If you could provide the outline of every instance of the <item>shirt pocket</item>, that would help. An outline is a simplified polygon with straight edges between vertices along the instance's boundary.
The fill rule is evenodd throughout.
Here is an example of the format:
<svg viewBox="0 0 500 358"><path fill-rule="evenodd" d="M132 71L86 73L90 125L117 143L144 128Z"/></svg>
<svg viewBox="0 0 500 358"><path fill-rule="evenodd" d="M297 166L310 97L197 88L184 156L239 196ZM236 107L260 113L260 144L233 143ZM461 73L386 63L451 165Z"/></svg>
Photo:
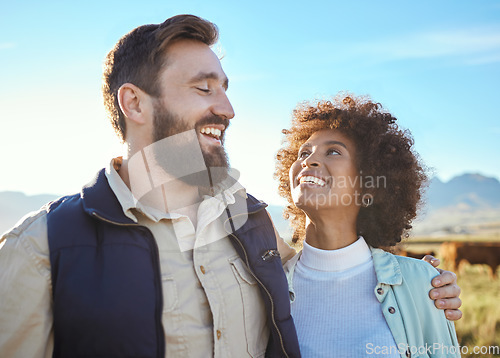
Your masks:
<svg viewBox="0 0 500 358"><path fill-rule="evenodd" d="M186 338L182 323L182 318L177 285L173 275L164 273L161 275L162 281L163 304L162 317L162 323L166 341L166 356L182 357L186 357L190 354L187 350L187 345L182 344Z"/></svg>
<svg viewBox="0 0 500 358"><path fill-rule="evenodd" d="M163 313L168 313L174 311L178 306L178 298L177 287L173 275L162 274L162 282L163 304Z"/></svg>
<svg viewBox="0 0 500 358"><path fill-rule="evenodd" d="M242 300L244 317L244 326L247 339L247 346L248 352L251 357L264 357L270 333L269 328L267 324L267 320L264 303L255 277L250 273L240 257L230 259L231 267L239 286Z"/></svg>

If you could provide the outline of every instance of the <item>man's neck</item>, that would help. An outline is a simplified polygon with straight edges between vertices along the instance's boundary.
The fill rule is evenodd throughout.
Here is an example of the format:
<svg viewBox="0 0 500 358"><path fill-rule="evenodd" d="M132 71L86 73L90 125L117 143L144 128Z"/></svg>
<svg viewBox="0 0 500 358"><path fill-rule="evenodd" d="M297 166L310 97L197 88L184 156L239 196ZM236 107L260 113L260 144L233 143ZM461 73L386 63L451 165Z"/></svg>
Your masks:
<svg viewBox="0 0 500 358"><path fill-rule="evenodd" d="M158 174L162 171L154 170L155 175L154 183L159 184L153 188L149 182L145 183L141 183L141 186L146 186L152 188L145 195L136 195L135 191L131 184L135 180L131 178L148 178L148 173L131 173L129 168L128 161L124 159L118 173L124 182L131 191L139 200L142 204L167 213L177 213L188 216L192 222L196 227L198 206L201 200L198 187L190 185L178 179L174 179L166 173ZM141 192L144 190L141 187Z"/></svg>

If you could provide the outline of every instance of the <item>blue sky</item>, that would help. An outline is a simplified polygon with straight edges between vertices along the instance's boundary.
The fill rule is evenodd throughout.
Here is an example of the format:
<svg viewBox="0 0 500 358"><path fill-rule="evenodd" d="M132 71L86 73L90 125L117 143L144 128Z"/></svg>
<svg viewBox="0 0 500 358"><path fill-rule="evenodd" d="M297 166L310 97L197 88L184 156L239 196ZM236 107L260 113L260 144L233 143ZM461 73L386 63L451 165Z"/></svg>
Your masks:
<svg viewBox="0 0 500 358"><path fill-rule="evenodd" d="M400 125L411 130L416 142L415 147L424 161L443 181L465 172L476 172L500 178L500 113L500 1L307 1L255 1L251 2L223 1L128 1L46 2L25 1L3 3L0 15L0 80L1 162L0 191L13 190L30 194L45 193L65 194L76 191L115 155L119 155L122 149L105 117L100 92L102 62L105 55L122 35L139 25L159 22L179 13L193 13L214 22L219 26L221 36L217 51L224 55L222 65L230 79L229 96L236 113L227 136L227 146L232 166L241 171L241 180L251 193L271 203L277 203L276 184L273 180L274 156L282 139L280 130L288 126L291 112L299 101L324 98L343 90L370 95L398 117Z"/></svg>

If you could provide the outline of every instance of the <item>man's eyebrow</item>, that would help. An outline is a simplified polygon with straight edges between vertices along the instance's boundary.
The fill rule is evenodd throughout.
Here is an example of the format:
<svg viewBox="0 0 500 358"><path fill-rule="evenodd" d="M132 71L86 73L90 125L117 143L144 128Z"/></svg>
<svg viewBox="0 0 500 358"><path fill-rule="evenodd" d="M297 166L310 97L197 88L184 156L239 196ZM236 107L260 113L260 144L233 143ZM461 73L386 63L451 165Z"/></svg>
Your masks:
<svg viewBox="0 0 500 358"><path fill-rule="evenodd" d="M227 77L225 76L221 78L218 73L214 72L199 72L199 73L192 78L191 78L190 82L193 83L205 80L213 80L220 81L222 80L222 85L225 90L227 90L228 89L229 81Z"/></svg>

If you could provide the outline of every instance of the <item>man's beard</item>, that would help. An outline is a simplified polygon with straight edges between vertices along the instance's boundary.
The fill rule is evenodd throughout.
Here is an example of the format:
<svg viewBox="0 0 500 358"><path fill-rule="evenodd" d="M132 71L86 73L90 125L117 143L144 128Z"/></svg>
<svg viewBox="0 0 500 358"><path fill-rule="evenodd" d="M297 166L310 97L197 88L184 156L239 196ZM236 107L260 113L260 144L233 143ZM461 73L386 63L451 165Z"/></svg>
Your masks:
<svg viewBox="0 0 500 358"><path fill-rule="evenodd" d="M154 105L153 139L155 144L159 143L155 148L155 158L159 165L169 174L176 176L176 173L186 173L186 166L190 163L181 163L185 167L181 171L176 165L172 165L172 160L169 160L168 156L174 156L178 153L185 151L189 152L193 152L193 143L186 143L175 148L176 153L167 153L159 141L174 135L192 130L196 130L196 138L199 139L200 129L204 126L210 124L222 124L227 128L229 124L228 120L216 115L207 116L199 120L193 127L185 122L180 116L168 111L158 100ZM177 175L178 179L190 185L197 186L206 191L210 191L216 185L222 182L228 175L229 163L228 158L223 145L224 143L224 133L220 136L221 146L211 146L207 149L201 148L202 154L207 170L200 171L187 175ZM191 172L188 168L187 172Z"/></svg>

